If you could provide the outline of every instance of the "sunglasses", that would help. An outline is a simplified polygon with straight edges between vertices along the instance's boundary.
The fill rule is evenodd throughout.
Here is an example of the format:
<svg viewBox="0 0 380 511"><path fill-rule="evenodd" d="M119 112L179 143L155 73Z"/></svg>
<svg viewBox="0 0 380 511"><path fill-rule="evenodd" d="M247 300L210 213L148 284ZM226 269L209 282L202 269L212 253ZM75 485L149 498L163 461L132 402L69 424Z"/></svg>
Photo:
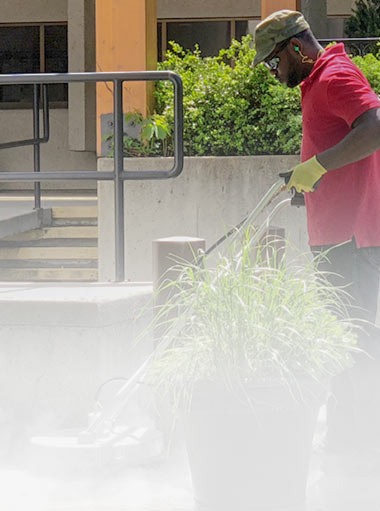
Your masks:
<svg viewBox="0 0 380 511"><path fill-rule="evenodd" d="M278 57L278 54L285 49L289 42L289 39L282 43L275 54L269 59L264 61L264 65L270 70L272 71L276 71L279 65L280 59L280 57Z"/></svg>

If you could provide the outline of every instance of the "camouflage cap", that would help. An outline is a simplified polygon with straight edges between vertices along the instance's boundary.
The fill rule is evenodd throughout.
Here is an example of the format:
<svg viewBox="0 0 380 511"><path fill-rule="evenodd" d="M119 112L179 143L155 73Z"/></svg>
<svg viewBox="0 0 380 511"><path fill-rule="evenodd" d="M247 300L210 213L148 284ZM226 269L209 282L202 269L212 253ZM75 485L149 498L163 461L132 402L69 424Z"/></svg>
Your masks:
<svg viewBox="0 0 380 511"><path fill-rule="evenodd" d="M255 39L256 55L254 61L255 66L266 59L273 51L277 44L305 30L310 28L310 26L301 13L297 11L285 10L281 10L273 13L257 25L255 32Z"/></svg>

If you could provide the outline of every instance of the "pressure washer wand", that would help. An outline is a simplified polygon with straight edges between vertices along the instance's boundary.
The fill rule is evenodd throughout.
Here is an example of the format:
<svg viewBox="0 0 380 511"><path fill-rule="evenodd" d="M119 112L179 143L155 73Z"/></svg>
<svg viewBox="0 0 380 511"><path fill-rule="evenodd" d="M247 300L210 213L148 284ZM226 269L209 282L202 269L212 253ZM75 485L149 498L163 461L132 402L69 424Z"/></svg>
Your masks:
<svg viewBox="0 0 380 511"><path fill-rule="evenodd" d="M206 256L213 252L217 247L223 243L226 239L231 238L231 244L247 224L248 225L253 223L261 213L265 207L269 206L272 202L280 193L286 189L286 185L284 185L284 181L285 180L281 179L272 185L272 186L262 198L256 208L239 223L213 244L209 249L205 251L204 255Z"/></svg>
<svg viewBox="0 0 380 511"><path fill-rule="evenodd" d="M115 396L93 419L86 430L80 433L77 440L82 443L92 442L94 437L98 435L105 423L109 423L116 419L122 412L128 401L136 391L144 380L152 361L170 345L172 337L179 333L185 323L185 317L176 322L169 335L165 336L145 361L139 368L118 391ZM251 213L245 218L234 228L212 245L202 256L201 261L206 256L213 252L222 242L229 238L231 243L236 239L245 227L255 222L264 209L283 191L287 189L283 179L280 179L268 190ZM283 206L289 203L291 199L286 199L277 205L267 219L263 226L254 235L251 241L255 243L259 241L267 225ZM115 437L111 436L103 442L112 442Z"/></svg>

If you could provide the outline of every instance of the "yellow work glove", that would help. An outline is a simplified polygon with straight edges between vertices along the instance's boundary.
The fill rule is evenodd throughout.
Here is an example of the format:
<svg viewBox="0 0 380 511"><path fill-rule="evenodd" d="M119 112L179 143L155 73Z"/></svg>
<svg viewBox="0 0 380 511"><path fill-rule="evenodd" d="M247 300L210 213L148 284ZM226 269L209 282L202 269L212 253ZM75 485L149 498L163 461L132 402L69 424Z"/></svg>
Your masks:
<svg viewBox="0 0 380 511"><path fill-rule="evenodd" d="M298 192L309 192L313 191L315 185L320 179L327 171L317 160L316 155L310 159L296 166L293 170L290 178L287 184L288 191L294 188Z"/></svg>

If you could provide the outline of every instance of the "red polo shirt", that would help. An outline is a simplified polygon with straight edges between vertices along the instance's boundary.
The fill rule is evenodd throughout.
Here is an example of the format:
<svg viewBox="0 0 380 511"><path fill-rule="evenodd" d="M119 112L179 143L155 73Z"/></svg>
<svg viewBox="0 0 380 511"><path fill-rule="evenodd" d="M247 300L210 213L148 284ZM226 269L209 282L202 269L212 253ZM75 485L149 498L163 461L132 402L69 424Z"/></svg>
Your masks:
<svg viewBox="0 0 380 511"><path fill-rule="evenodd" d="M350 240L355 237L357 247L380 246L380 150L363 160L329 172L325 174L317 190L313 192L305 194L308 224L310 246L335 244ZM302 95L303 133L301 159L304 161L335 145L348 134L354 121L362 114L371 108L380 108L380 100L371 88L363 73L354 65L345 52L343 44L338 44L329 48L317 61L310 75L301 85Z"/></svg>

